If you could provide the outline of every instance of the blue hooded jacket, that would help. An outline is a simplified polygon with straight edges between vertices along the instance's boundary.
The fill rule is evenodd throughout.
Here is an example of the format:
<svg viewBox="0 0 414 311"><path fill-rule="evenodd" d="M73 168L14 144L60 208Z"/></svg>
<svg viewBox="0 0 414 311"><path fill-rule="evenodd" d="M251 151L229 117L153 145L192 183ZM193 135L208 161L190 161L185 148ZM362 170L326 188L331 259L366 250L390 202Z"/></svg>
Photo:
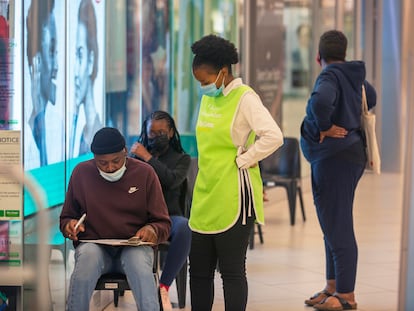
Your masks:
<svg viewBox="0 0 414 311"><path fill-rule="evenodd" d="M365 85L367 99L368 109L370 109L376 105L376 93L374 88L365 79L366 72L364 62L360 61L351 61L349 62L333 63L327 66L319 75L315 83L314 88L308 101L306 109L306 115L301 126L301 147L304 155L307 160L312 163L332 156L339 152L348 148L363 139L360 130L361 125L362 99L362 84ZM344 128L348 131L348 135L344 138L339 138L325 137L322 143L319 143L321 131L325 131L332 127L333 124Z"/></svg>

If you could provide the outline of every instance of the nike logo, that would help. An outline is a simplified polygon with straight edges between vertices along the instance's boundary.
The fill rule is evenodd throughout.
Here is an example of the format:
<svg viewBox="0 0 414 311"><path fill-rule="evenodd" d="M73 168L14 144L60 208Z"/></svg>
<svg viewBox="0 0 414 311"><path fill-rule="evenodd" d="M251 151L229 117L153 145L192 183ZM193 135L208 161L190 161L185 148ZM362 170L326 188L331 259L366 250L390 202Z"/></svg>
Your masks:
<svg viewBox="0 0 414 311"><path fill-rule="evenodd" d="M129 194L131 194L139 190L139 188L135 187L130 187L130 189L128 191Z"/></svg>

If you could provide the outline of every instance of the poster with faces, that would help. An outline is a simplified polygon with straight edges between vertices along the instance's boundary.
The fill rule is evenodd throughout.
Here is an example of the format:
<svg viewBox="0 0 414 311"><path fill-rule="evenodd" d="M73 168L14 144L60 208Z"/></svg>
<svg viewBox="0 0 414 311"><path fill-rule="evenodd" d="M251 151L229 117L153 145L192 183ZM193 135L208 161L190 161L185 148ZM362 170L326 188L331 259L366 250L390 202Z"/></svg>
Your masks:
<svg viewBox="0 0 414 311"><path fill-rule="evenodd" d="M102 0L72 0L67 2L68 17L67 38L67 58L68 62L67 71L67 141L66 150L68 159L75 158L81 156L90 152L90 145L96 131L100 129L104 123L104 97L105 87L104 83L105 35L104 21L105 15L105 2Z"/></svg>
<svg viewBox="0 0 414 311"><path fill-rule="evenodd" d="M27 170L64 161L65 100L65 7L52 0L25 0L23 4L24 17L23 30L23 56L24 94L23 103L24 107L23 114L24 144L24 168Z"/></svg>

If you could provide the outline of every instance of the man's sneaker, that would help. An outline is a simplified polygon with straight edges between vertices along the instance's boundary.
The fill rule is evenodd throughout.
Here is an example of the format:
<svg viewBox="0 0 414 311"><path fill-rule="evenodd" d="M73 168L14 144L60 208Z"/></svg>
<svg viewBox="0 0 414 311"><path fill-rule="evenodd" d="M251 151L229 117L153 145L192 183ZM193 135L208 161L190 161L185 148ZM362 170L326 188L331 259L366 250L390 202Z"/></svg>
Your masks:
<svg viewBox="0 0 414 311"><path fill-rule="evenodd" d="M160 293L163 309L165 311L171 311L173 310L172 305L169 298L169 294L167 290L163 287L160 287Z"/></svg>

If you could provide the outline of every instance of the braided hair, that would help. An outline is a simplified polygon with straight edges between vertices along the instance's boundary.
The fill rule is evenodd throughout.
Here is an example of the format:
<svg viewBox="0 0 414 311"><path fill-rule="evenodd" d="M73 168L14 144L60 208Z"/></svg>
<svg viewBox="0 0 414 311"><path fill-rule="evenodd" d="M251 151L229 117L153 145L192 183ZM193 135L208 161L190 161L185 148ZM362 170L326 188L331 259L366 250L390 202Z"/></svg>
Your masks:
<svg viewBox="0 0 414 311"><path fill-rule="evenodd" d="M176 127L174 119L167 112L163 111L156 111L147 116L142 125L141 132L139 137L138 142L142 144L144 147L148 148L148 132L147 134L148 123L153 120L165 120L167 123L169 128L172 129L174 133L172 138L170 140L170 146L176 151L180 153L184 153L185 152L181 144L180 136Z"/></svg>

